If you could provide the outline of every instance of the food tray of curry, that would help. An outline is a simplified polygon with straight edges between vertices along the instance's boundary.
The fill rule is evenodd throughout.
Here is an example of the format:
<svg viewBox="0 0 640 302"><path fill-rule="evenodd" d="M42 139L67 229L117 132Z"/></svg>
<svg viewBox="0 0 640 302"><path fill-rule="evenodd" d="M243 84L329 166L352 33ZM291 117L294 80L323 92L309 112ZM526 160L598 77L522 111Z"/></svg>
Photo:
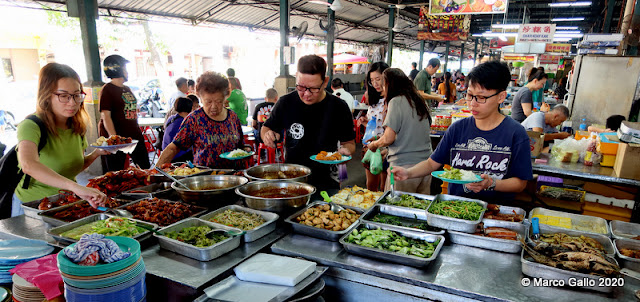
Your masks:
<svg viewBox="0 0 640 302"><path fill-rule="evenodd" d="M344 247L347 252L358 255L416 267L426 267L431 261L435 260L445 242L444 236L415 231L388 225L379 224L367 222L360 222L352 231L342 237L339 241Z"/></svg>
<svg viewBox="0 0 640 302"><path fill-rule="evenodd" d="M478 200L455 196L442 194L437 194L434 200L426 211L427 221L430 226L438 227L444 229L469 233L474 233L478 224L480 223L487 206L486 202Z"/></svg>
<svg viewBox="0 0 640 302"><path fill-rule="evenodd" d="M501 221L487 220L479 224L476 232L472 234L454 231L449 231L449 238L453 243L509 253L517 253L521 251L521 243L517 240L517 236L526 237L527 227L523 224L505 224Z"/></svg>
<svg viewBox="0 0 640 302"><path fill-rule="evenodd" d="M255 210L236 205L229 205L199 217L200 219L232 227L238 228L245 231L243 238L245 242L252 242L274 231L276 227L276 222L280 216L276 214L268 212Z"/></svg>
<svg viewBox="0 0 640 302"><path fill-rule="evenodd" d="M95 214L101 213L103 212L94 208L86 200L81 200L79 201L41 212L39 214L43 221L47 223L53 227L57 227L89 216ZM129 201L108 198L104 206L108 208L116 208L122 205Z"/></svg>
<svg viewBox="0 0 640 302"><path fill-rule="evenodd" d="M187 218L204 214L208 210L205 208L181 202L160 199L153 197L155 198L147 198L131 202L118 208L126 210L133 214L133 218L136 219L149 222L154 223L160 226L166 226Z"/></svg>
<svg viewBox="0 0 640 302"><path fill-rule="evenodd" d="M416 218L410 218L398 216L395 213L394 208L387 212L388 207L383 207L382 204L375 205L362 216L361 219L363 221L395 226L399 228L404 228L408 230L419 231L440 235L445 235L445 230L438 228L429 226L425 220L420 220Z"/></svg>
<svg viewBox="0 0 640 302"><path fill-rule="evenodd" d="M422 220L426 221L427 219L426 210L429 206L435 197L430 195L426 195L414 193L396 191L396 196L400 198L397 200L392 200L391 192L387 190L378 203L381 212L392 215L402 217Z"/></svg>
<svg viewBox="0 0 640 302"><path fill-rule="evenodd" d="M155 224L128 218L119 217L109 214L102 213L92 215L70 223L48 230L47 233L60 242L65 243L70 243L77 242L82 234L97 233L103 234L106 236L119 236L130 237L140 242L151 237L152 233L147 229L156 229L159 227ZM137 227L140 225L146 228Z"/></svg>
<svg viewBox="0 0 640 302"><path fill-rule="evenodd" d="M352 230L357 223L364 210L355 207L343 206L346 210L339 213L331 213L329 203L318 201L310 204L306 207L290 216L284 221L291 224L295 232L322 239L333 241L338 241L344 235Z"/></svg>

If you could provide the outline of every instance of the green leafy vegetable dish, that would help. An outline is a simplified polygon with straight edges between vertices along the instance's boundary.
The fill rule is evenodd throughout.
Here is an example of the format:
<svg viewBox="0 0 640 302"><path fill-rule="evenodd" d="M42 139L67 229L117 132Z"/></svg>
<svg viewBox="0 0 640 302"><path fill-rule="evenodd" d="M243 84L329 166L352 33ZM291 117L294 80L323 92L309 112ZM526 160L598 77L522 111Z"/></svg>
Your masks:
<svg viewBox="0 0 640 302"><path fill-rule="evenodd" d="M420 220L400 217L395 216L386 214L378 213L370 221L381 223L393 225L413 228L422 230L431 231L440 231L440 229L429 226L427 223L419 221Z"/></svg>
<svg viewBox="0 0 640 302"><path fill-rule="evenodd" d="M481 205L475 202L458 200L451 200L445 201L443 200L435 202L431 206L428 211L430 213L449 217L474 221L479 219L484 209Z"/></svg>
<svg viewBox="0 0 640 302"><path fill-rule="evenodd" d="M227 236L220 234L215 234L208 239L205 235L213 229L207 226L196 226L185 228L178 232L169 232L165 234L166 237L180 241L198 247L202 248L211 246L228 238Z"/></svg>
<svg viewBox="0 0 640 302"><path fill-rule="evenodd" d="M114 236L133 237L146 231L146 230L137 226L135 221L121 217L111 217L104 220L96 221L70 230L60 234L61 236L77 240L79 240L83 234L97 233L107 236Z"/></svg>
<svg viewBox="0 0 640 302"><path fill-rule="evenodd" d="M432 243L420 240L413 239L402 236L390 230L371 230L364 228L360 228L359 230L355 230L346 238L346 242L355 244L366 247L380 249L397 253L424 258L428 258L432 256L439 242L439 240Z"/></svg>
<svg viewBox="0 0 640 302"><path fill-rule="evenodd" d="M447 179L455 180L470 181L478 180L478 178L472 171L462 170L461 169L446 167L450 169L445 168L443 173L439 175L441 176L440 177Z"/></svg>
<svg viewBox="0 0 640 302"><path fill-rule="evenodd" d="M431 202L431 201L420 199L408 194L402 194L404 195L400 195L401 199L397 201L393 201L391 197L387 195L386 202L387 204L397 206L398 206L421 209L426 210Z"/></svg>

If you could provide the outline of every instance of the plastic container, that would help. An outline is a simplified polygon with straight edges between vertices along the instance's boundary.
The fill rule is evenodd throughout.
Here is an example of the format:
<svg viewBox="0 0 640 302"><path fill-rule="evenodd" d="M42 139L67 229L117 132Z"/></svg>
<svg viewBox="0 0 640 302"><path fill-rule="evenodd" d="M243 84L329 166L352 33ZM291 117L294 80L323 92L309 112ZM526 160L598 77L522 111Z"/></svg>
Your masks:
<svg viewBox="0 0 640 302"><path fill-rule="evenodd" d="M615 155L607 154L603 154L602 157L600 164L601 166L608 167L613 167L617 156Z"/></svg>
<svg viewBox="0 0 640 302"><path fill-rule="evenodd" d="M586 118L582 118L581 120L581 124L579 126L579 130L582 131L586 131L587 129Z"/></svg>

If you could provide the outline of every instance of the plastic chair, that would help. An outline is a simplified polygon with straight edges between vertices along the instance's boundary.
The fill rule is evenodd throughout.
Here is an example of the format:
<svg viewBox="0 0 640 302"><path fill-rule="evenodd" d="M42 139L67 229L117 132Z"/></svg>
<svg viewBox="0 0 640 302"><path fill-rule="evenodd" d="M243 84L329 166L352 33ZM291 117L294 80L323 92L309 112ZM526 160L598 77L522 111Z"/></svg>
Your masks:
<svg viewBox="0 0 640 302"><path fill-rule="evenodd" d="M258 154L258 165L262 164L262 150L266 150L267 154L267 163L276 163L276 149L279 151L278 158L278 162L283 163L284 163L284 151L283 144L281 143L277 143L275 148L271 148L267 146L263 143L260 143L259 146L257 154Z"/></svg>

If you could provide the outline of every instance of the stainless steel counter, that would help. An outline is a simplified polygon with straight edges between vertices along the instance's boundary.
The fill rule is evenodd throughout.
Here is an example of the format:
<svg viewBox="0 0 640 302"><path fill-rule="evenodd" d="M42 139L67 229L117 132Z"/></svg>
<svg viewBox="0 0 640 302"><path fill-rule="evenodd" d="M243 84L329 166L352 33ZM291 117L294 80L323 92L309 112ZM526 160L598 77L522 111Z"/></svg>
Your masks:
<svg viewBox="0 0 640 302"><path fill-rule="evenodd" d="M551 160L550 154L544 153L539 156L539 158L543 158L548 160L548 163L542 164L535 163L532 158L532 167L534 173L547 174L570 177L583 180L608 183L612 183L618 185L623 185L632 186L640 188L640 180L621 178L618 177L613 169L608 167L603 167L599 165L591 166L586 166L581 163L567 163Z"/></svg>
<svg viewBox="0 0 640 302"><path fill-rule="evenodd" d="M347 254L340 244L301 235L291 234L274 243L271 248L273 253L291 256L301 257L329 266L356 272L401 283L412 287L403 289L403 293L423 297L434 297L432 293L438 293L441 299L449 301L458 297L462 300L469 299L485 301L635 301L634 291L640 288L640 282L625 277L626 285L622 288L617 288L613 296L608 296L601 293L578 289L548 287L550 288L524 287L519 283L526 276L521 273L520 255L503 253L454 244L444 246L436 260L424 269L420 269ZM360 278L354 282L367 283L366 278Z"/></svg>

